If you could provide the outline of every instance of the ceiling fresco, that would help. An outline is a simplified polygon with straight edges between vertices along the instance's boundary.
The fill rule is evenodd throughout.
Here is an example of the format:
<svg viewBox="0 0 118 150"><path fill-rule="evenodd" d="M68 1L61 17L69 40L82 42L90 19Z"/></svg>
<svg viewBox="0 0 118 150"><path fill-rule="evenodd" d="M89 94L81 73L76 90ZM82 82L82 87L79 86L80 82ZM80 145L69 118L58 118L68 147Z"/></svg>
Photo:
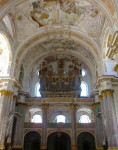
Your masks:
<svg viewBox="0 0 118 150"><path fill-rule="evenodd" d="M63 28L67 26L72 26L70 27L75 28L80 31L88 35L96 41L97 41L100 36L102 32L102 27L104 26L105 22L107 22L103 14L93 5L85 0L79 0L75 1L69 0L64 1L60 0L55 1L55 0L44 1L42 0L35 0L31 1L27 1L16 7L12 9L11 7L10 15L14 21L17 33L17 45L24 41L27 38L33 36L34 33L39 32L41 27L52 26L61 26L61 28Z"/></svg>

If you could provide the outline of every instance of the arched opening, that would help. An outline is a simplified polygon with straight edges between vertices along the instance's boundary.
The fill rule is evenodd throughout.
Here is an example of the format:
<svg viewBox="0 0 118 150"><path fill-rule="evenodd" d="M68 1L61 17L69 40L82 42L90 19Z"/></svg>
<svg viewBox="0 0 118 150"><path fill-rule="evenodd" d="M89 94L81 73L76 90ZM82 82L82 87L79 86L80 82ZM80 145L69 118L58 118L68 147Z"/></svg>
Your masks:
<svg viewBox="0 0 118 150"><path fill-rule="evenodd" d="M36 123L42 123L42 119L41 115L37 115L39 114L35 115L34 115L31 121L31 122Z"/></svg>
<svg viewBox="0 0 118 150"><path fill-rule="evenodd" d="M40 88L40 83L37 83L35 87L35 96L37 97L41 97Z"/></svg>
<svg viewBox="0 0 118 150"><path fill-rule="evenodd" d="M87 83L82 81L81 84L81 97L87 97L88 95L88 87Z"/></svg>
<svg viewBox="0 0 118 150"><path fill-rule="evenodd" d="M9 76L10 72L11 60L12 58L10 49L10 45L7 38L4 34L0 33L0 76Z"/></svg>
<svg viewBox="0 0 118 150"><path fill-rule="evenodd" d="M79 123L91 123L91 121L89 117L90 116L84 115L83 114L80 118Z"/></svg>
<svg viewBox="0 0 118 150"><path fill-rule="evenodd" d="M47 143L47 150L71 150L71 140L70 136L66 133L62 132L55 132L53 133L48 136Z"/></svg>
<svg viewBox="0 0 118 150"><path fill-rule="evenodd" d="M93 135L91 133L87 132L83 132L79 134L77 138L77 146L78 150L96 150L95 143L95 139Z"/></svg>
<svg viewBox="0 0 118 150"><path fill-rule="evenodd" d="M66 119L67 118L63 115L58 115L56 118L57 123L65 123Z"/></svg>
<svg viewBox="0 0 118 150"><path fill-rule="evenodd" d="M24 138L24 150L40 150L41 137L39 133L35 131L31 131L27 133Z"/></svg>

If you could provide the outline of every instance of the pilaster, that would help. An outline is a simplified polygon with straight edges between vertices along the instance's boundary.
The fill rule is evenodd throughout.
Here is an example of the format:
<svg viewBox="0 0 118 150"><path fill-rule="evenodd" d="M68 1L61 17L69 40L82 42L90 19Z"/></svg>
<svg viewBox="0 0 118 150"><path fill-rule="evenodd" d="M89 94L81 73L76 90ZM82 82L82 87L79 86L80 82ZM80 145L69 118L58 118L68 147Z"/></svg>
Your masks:
<svg viewBox="0 0 118 150"><path fill-rule="evenodd" d="M103 101L101 102L101 106L103 107L101 107L103 115L104 127L105 136L108 142L108 146L111 148L114 147L118 147L118 134L117 136L118 132L116 119L115 110L113 96L113 94L114 90L112 89L106 89L101 91L101 95L103 96Z"/></svg>
<svg viewBox="0 0 118 150"><path fill-rule="evenodd" d="M76 105L74 104L70 104L71 112L71 117L72 129L71 134L72 132L71 139L72 150L77 150L77 137L76 133L77 135L76 130Z"/></svg>
<svg viewBox="0 0 118 150"><path fill-rule="evenodd" d="M11 139L10 134L10 130L12 130L8 127L12 127L11 126L13 120L13 116L11 112L10 114L10 109L12 104L10 103L12 103L12 99L13 91L5 90L0 90L1 95L0 102L0 128L1 126L0 133L0 149L5 149L7 147L9 139Z"/></svg>

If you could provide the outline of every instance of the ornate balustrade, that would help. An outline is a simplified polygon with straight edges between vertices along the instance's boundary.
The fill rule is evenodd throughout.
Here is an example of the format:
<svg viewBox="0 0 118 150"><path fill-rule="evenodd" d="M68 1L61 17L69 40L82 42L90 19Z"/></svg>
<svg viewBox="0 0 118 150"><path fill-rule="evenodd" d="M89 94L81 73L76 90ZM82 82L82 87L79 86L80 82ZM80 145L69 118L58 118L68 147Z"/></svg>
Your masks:
<svg viewBox="0 0 118 150"><path fill-rule="evenodd" d="M71 123L48 123L47 126L47 128L71 128ZM77 128L82 129L93 129L91 130L95 129L95 123L77 123L76 126ZM33 123L27 122L24 124L24 128L33 128L31 129L36 128L42 128L43 124L41 123Z"/></svg>
<svg viewBox="0 0 118 150"><path fill-rule="evenodd" d="M95 129L95 123L77 123L77 128L82 129Z"/></svg>
<svg viewBox="0 0 118 150"><path fill-rule="evenodd" d="M40 104L49 103L51 104L52 103L78 103L82 104L82 103L86 104L90 103L88 104L93 104L94 103L94 99L92 98L87 97L85 98L37 98L33 97L35 98L28 98L26 99L26 103L27 103L31 104L35 102L35 103L39 104L38 103Z"/></svg>

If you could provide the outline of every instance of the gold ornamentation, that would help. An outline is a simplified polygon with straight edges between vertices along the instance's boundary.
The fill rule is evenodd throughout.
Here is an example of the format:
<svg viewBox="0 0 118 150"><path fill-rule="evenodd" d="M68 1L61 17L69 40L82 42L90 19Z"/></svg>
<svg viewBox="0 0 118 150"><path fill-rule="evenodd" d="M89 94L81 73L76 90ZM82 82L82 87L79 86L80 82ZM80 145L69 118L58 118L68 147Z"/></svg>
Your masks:
<svg viewBox="0 0 118 150"><path fill-rule="evenodd" d="M13 95L13 101L17 102L15 101L18 99L18 95Z"/></svg>
<svg viewBox="0 0 118 150"><path fill-rule="evenodd" d="M99 96L100 101L103 101L103 97L104 96L100 95Z"/></svg>
<svg viewBox="0 0 118 150"><path fill-rule="evenodd" d="M13 96L13 91L5 90L0 90L1 96L4 96L11 97L12 94Z"/></svg>
<svg viewBox="0 0 118 150"><path fill-rule="evenodd" d="M76 146L72 146L72 150L77 150L77 147Z"/></svg>
<svg viewBox="0 0 118 150"><path fill-rule="evenodd" d="M22 146L18 145L13 145L13 147L11 148L22 149Z"/></svg>
<svg viewBox="0 0 118 150"><path fill-rule="evenodd" d="M109 56L107 57L112 59L114 55L118 52L118 47L117 43L118 39L118 32L117 30L114 34L113 39L112 37L111 43L107 52L106 56Z"/></svg>
<svg viewBox="0 0 118 150"><path fill-rule="evenodd" d="M118 64L116 64L113 70L116 72L117 72L118 75Z"/></svg>
<svg viewBox="0 0 118 150"><path fill-rule="evenodd" d="M18 102L17 105L18 107L26 109L24 108L27 108L27 104L26 103L22 103Z"/></svg>
<svg viewBox="0 0 118 150"><path fill-rule="evenodd" d="M96 147L96 150L103 150L103 148L101 147Z"/></svg>
<svg viewBox="0 0 118 150"><path fill-rule="evenodd" d="M3 149L5 149L4 145L0 145L0 150Z"/></svg>
<svg viewBox="0 0 118 150"><path fill-rule="evenodd" d="M109 147L108 150L118 150L118 147Z"/></svg>
<svg viewBox="0 0 118 150"><path fill-rule="evenodd" d="M108 95L113 96L113 94L114 90L112 89L106 89L102 91L101 92L102 96L107 96Z"/></svg>
<svg viewBox="0 0 118 150"><path fill-rule="evenodd" d="M48 148L45 146L41 146L40 149L42 150L46 150Z"/></svg>
<svg viewBox="0 0 118 150"><path fill-rule="evenodd" d="M93 107L94 109L100 106L100 102L93 104Z"/></svg>

